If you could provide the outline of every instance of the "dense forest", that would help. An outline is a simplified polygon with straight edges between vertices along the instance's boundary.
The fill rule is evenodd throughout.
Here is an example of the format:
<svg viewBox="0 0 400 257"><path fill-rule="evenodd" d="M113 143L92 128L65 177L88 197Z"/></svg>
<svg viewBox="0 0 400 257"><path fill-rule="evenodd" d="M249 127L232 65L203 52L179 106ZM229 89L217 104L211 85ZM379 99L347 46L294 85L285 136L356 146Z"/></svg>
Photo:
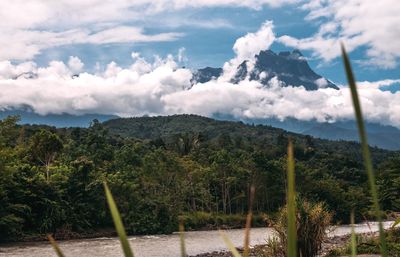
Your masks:
<svg viewBox="0 0 400 257"><path fill-rule="evenodd" d="M195 221L214 214L220 217L240 216L247 212L250 185L255 185L256 191L253 209L257 215L273 215L285 204L286 178L286 150L289 137L293 140L295 147L297 190L303 198L313 201L323 201L334 214L335 222L347 222L351 208L356 210L358 220L370 217L370 197L359 144L354 142L320 140L307 136L290 133L269 126L249 125L238 122L219 121L194 115L177 115L165 117L148 117L112 120L102 123L94 120L89 128L57 128L45 126L18 125L18 117L8 117L0 122L0 241L20 240L27 236L54 233L93 231L113 227L103 192L102 182L107 180L119 207L127 230L129 234L168 233L176 230L179 217L184 217L193 229L210 221ZM400 153L371 148L377 175L377 180L382 206L385 211L400 211ZM225 222L221 217L220 224Z"/></svg>

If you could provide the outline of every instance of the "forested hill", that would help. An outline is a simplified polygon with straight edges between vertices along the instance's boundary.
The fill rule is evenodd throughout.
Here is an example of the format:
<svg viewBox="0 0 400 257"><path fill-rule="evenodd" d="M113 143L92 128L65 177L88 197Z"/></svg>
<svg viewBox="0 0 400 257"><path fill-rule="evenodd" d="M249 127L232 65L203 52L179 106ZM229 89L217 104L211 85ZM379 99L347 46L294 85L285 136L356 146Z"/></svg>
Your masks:
<svg viewBox="0 0 400 257"><path fill-rule="evenodd" d="M41 125L18 125L18 117L9 117L0 121L0 241L18 240L36 235L42 236L50 232L57 238L66 238L70 235L90 234L113 227L104 196L103 182L107 181L114 196L129 234L150 234L176 231L179 218L183 218L187 229L216 227L228 224L241 227L248 209L249 187L253 184L256 190L254 200L254 212L257 217L273 216L286 202L286 166L288 137L292 138L295 147L296 169L296 190L301 197L313 201L324 202L337 222L348 221L351 209L355 209L358 222L365 217L370 218L370 193L358 143L322 140L287 132L268 126L254 126L236 122L219 121L192 115L178 115L167 117L149 117L111 120L103 123L94 120L88 128L58 128ZM400 211L400 153L371 147L382 208L387 212ZM257 224L266 225L262 218Z"/></svg>
<svg viewBox="0 0 400 257"><path fill-rule="evenodd" d="M254 126L245 124L241 122L223 121L213 119L196 115L174 115L170 116L143 117L127 118L122 118L114 119L104 122L103 125L113 134L117 134L126 137L155 140L156 139L168 137L175 135L188 133L198 135L206 140L210 140L222 135L239 136L250 138L258 137L263 133L263 137L267 137L273 139L284 131L281 129L275 128L268 126Z"/></svg>
<svg viewBox="0 0 400 257"><path fill-rule="evenodd" d="M228 146L232 144L240 148L245 145L250 146L256 146L276 151L278 146L286 146L288 137L292 138L298 148L308 148L318 152L325 152L351 156L361 161L361 147L359 143L355 142L340 140L335 141L316 138L306 135L289 132L282 129L276 128L266 125L252 125L241 122L227 121L222 121L196 115L174 115L170 116L142 117L112 119L105 122L103 124L111 134L123 137L149 140L158 145L187 154L193 148L197 147L201 144L220 143L225 140ZM376 147L371 147L375 161L380 161L395 153L385 150Z"/></svg>

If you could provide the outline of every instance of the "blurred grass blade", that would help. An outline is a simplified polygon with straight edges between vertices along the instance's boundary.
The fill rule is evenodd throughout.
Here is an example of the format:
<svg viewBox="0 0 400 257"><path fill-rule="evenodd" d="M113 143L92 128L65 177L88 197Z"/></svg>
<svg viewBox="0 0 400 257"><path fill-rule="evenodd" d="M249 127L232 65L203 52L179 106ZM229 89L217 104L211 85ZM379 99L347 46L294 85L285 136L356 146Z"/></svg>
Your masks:
<svg viewBox="0 0 400 257"><path fill-rule="evenodd" d="M219 230L219 232L222 238L234 257L242 257L239 252L238 252L236 248L229 238L223 231Z"/></svg>
<svg viewBox="0 0 400 257"><path fill-rule="evenodd" d="M392 229L393 228L400 224L400 216L398 219L397 217L397 221L396 219L392 225Z"/></svg>
<svg viewBox="0 0 400 257"><path fill-rule="evenodd" d="M353 104L356 116L357 123L360 139L365 168L366 168L369 184L371 192L374 210L379 223L379 233L381 248L381 253L383 257L387 257L387 248L386 244L385 235L382 222L382 216L378 200L378 196L372 162L368 144L367 139L364 122L363 120L360 102L358 96L356 85L349 58L348 57L343 44L342 43L341 47L344 64L347 77L349 85L351 92Z"/></svg>
<svg viewBox="0 0 400 257"><path fill-rule="evenodd" d="M369 232L373 232L369 221L368 220L364 215L362 215L365 223L367 224L369 231Z"/></svg>
<svg viewBox="0 0 400 257"><path fill-rule="evenodd" d="M184 232L184 226L182 221L180 221L179 224L179 229L180 243L181 255L182 257L186 257L187 256L186 251L185 243Z"/></svg>
<svg viewBox="0 0 400 257"><path fill-rule="evenodd" d="M357 247L356 238L355 227L354 210L352 210L351 215L351 257L356 257L357 255Z"/></svg>
<svg viewBox="0 0 400 257"><path fill-rule="evenodd" d="M295 215L296 210L295 181L295 169L293 149L293 145L291 140L289 139L288 150L288 154L287 173L288 181L287 204L287 211L288 215L287 219L288 223L287 232L288 247L287 251L288 253L288 257L296 257L297 244L296 214Z"/></svg>
<svg viewBox="0 0 400 257"><path fill-rule="evenodd" d="M48 237L48 239L53 247L58 257L65 257L65 256L62 252L58 245L54 239L51 235L46 236Z"/></svg>
<svg viewBox="0 0 400 257"><path fill-rule="evenodd" d="M107 200L109 207L114 223L116 230L120 240L121 244L125 257L132 257L134 256L129 244L123 224L117 207L114 200L110 190L106 182L103 182L104 187Z"/></svg>
<svg viewBox="0 0 400 257"><path fill-rule="evenodd" d="M245 257L249 257L250 249L249 244L250 246L250 233L252 218L253 213L252 212L253 205L255 192L255 188L253 184L250 189L249 209L246 219L245 232L244 244L244 248L243 255Z"/></svg>

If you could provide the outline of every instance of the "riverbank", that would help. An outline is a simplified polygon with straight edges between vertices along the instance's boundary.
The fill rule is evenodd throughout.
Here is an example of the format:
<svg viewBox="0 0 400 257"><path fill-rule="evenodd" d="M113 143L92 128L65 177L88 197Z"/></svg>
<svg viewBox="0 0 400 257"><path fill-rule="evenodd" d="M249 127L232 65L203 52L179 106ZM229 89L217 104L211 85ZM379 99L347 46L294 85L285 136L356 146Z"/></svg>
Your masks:
<svg viewBox="0 0 400 257"><path fill-rule="evenodd" d="M347 235L328 237L322 245L322 249L320 255L321 257L326 256L334 256L332 255L328 255L331 251L336 249L340 249L344 247L349 243L351 235L347 234ZM233 257L232 253L228 251L213 251L215 252L206 253L195 255L189 257ZM262 256L263 249L266 245L257 245L252 247L251 248L250 253L250 257ZM365 233L361 233L356 235L366 238L374 238L378 236L378 232L369 232ZM239 247L236 249L241 253L243 252L243 248Z"/></svg>
<svg viewBox="0 0 400 257"><path fill-rule="evenodd" d="M58 241L60 247L67 256L104 257L118 257L122 256L121 247L118 237L99 237L101 238L70 240ZM178 233L174 233L169 235L129 236L128 239L134 252L142 257L180 257L180 237ZM190 231L185 233L185 238L186 248L188 255L193 256L205 253L209 253L226 250L226 244L222 239L219 232L214 229L209 231ZM11 243L4 245L0 245L0 257L50 257L54 256L54 250L48 242L44 241L40 242L20 243ZM252 228L250 232L250 245L260 245L265 244L266 240L274 234L273 228ZM244 237L244 229L233 229L224 231L236 247L243 245ZM330 237L346 235L350 234L352 226L344 225L332 227L329 232ZM357 224L355 228L357 233L361 234L371 231L377 231L378 227L376 222L368 223ZM384 227L389 228L393 222L385 222Z"/></svg>
<svg viewBox="0 0 400 257"><path fill-rule="evenodd" d="M185 225L185 231L206 231L222 229L224 230L237 229L241 229L246 221L246 215L238 214L222 214L203 212L194 212L180 215L179 217ZM6 243L29 242L47 241L47 235L50 234L58 241L82 239L88 239L108 237L117 237L114 227L90 229L83 231L74 231L67 226L63 227L58 229L54 233L30 234L28 233L17 238L5 240L0 237L0 245ZM255 228L271 227L268 216L273 218L274 214L259 213L254 215L253 214L252 227ZM400 213L391 212L389 213L385 213L385 217L387 221L392 221L400 217ZM128 236L141 236L145 234L132 234ZM175 225L178 229L178 224Z"/></svg>
<svg viewBox="0 0 400 257"><path fill-rule="evenodd" d="M201 212L195 212L193 213L180 215L180 219L185 223L185 231L206 231L222 229L226 230L233 229L241 229L246 221L246 215L234 214L221 214ZM33 234L29 234L22 235L18 238L13 240L9 240L2 242L0 240L0 244L22 242L30 242L47 241L47 235L50 234L55 240L60 241L68 240L87 239L109 237L117 237L114 227L93 229L78 232L71 230L68 226L57 229L54 233ZM253 216L252 223L254 228L270 227L268 222L265 214L258 214ZM144 235L136 234L128 236L146 236ZM178 229L178 224L176 226Z"/></svg>
<svg viewBox="0 0 400 257"><path fill-rule="evenodd" d="M0 247L2 244L17 243L19 242L24 243L35 242L48 241L47 235L51 235L55 240L60 241L71 240L88 239L108 237L117 237L117 233L113 227L106 228L95 230L90 230L83 232L77 232L69 230L65 230L61 229L56 231L55 233L39 234L27 234L22 236L17 240L13 240L2 242L0 242Z"/></svg>

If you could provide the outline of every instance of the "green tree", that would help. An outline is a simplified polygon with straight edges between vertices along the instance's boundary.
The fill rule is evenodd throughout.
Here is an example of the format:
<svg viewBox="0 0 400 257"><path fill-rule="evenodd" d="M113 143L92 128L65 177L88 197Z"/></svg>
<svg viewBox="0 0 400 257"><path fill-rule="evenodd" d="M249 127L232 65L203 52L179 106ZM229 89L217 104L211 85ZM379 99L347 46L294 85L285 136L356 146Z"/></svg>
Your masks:
<svg viewBox="0 0 400 257"><path fill-rule="evenodd" d="M35 133L31 139L30 147L30 151L33 158L38 161L45 167L46 176L46 180L49 181L50 177L50 168L57 155L63 148L63 144L61 140L58 135L47 130L40 130L39 132Z"/></svg>
<svg viewBox="0 0 400 257"><path fill-rule="evenodd" d="M377 183L380 195L380 202L384 210L400 211L400 157L395 157L390 159L389 159L380 165L378 169L378 176Z"/></svg>

